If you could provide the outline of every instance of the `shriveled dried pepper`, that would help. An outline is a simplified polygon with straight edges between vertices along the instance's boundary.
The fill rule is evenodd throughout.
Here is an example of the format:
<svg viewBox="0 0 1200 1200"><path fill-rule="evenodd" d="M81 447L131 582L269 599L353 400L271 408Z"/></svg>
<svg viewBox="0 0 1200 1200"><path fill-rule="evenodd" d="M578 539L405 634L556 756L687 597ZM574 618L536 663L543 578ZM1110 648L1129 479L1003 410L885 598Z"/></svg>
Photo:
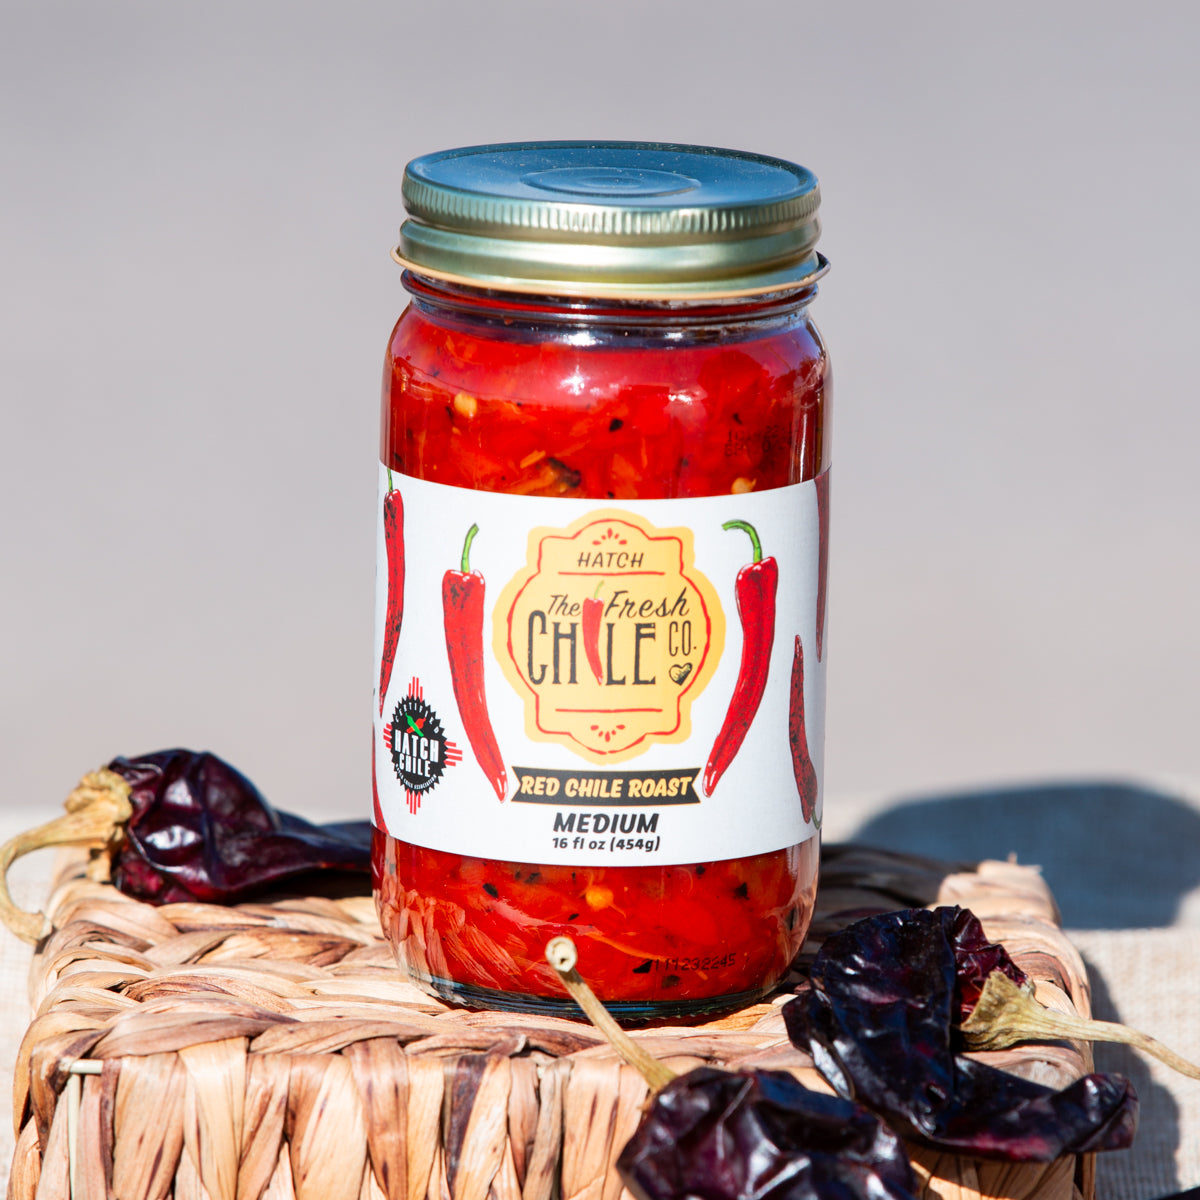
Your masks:
<svg viewBox="0 0 1200 1200"><path fill-rule="evenodd" d="M986 943L972 916L955 907L912 909L867 918L828 938L811 965L811 990L784 1007L785 1020L793 1043L811 1053L818 1069L836 1091L869 1107L905 1137L936 1149L1013 1162L1049 1162L1062 1155L1125 1148L1131 1143L1136 1127L1138 1100L1129 1082L1119 1075L1088 1074L1060 1092L993 1068L956 1052L955 1028L965 1001L993 957L1000 974L1008 973L1007 955Z"/></svg>
<svg viewBox="0 0 1200 1200"><path fill-rule="evenodd" d="M788 1072L768 1070L728 1071L701 1066L680 1077L659 1092L618 1159L616 1168L637 1200L680 1200L698 1196L710 1200L798 1200L802 1197L835 1200L904 1200L917 1194L915 1175L899 1138L874 1115L851 1101L806 1089Z"/></svg>
<svg viewBox="0 0 1200 1200"><path fill-rule="evenodd" d="M706 796L711 795L719 780L738 753L756 714L766 687L775 623L775 602L778 583L778 565L774 557L763 558L761 544L757 531L747 521L731 520L722 524L724 530L741 529L751 537L754 561L740 569L735 582L735 593L738 611L743 630L743 642L738 676L725 719L709 755L703 775L703 789Z"/></svg>
<svg viewBox="0 0 1200 1200"><path fill-rule="evenodd" d="M484 660L483 637L485 580L480 572L471 570L469 563L470 548L479 528L474 523L466 534L459 570L448 569L443 578L442 592L445 634L452 687L465 732L477 760L500 800L504 801L507 791L507 774L488 713L484 682Z"/></svg>
<svg viewBox="0 0 1200 1200"><path fill-rule="evenodd" d="M789 720L789 738L793 769L803 817L806 822L814 820L819 792L817 775L808 748L805 714L804 689L804 659L801 638L796 636L790 687Z"/></svg>
<svg viewBox="0 0 1200 1200"><path fill-rule="evenodd" d="M401 629L404 609L405 561L402 496L392 485L392 473L388 470L389 490L383 501L383 525L387 570L387 597L383 633L383 645L379 686L379 713L383 713L387 690L392 672L396 649Z"/></svg>
<svg viewBox="0 0 1200 1200"><path fill-rule="evenodd" d="M34 942L50 931L42 915L19 912L12 905L2 878L14 859L45 845L88 844L96 849L93 875L110 879L126 895L156 904L180 901L233 902L274 883L320 869L366 871L370 868L371 823L363 821L321 826L272 807L245 775L211 753L173 749L130 758L120 757L85 777L67 800L68 815L12 840L0 852L0 917L17 935Z"/></svg>
<svg viewBox="0 0 1200 1200"><path fill-rule="evenodd" d="M643 1075L653 1095L636 1130L619 1155L616 1166L626 1187L639 1200L909 1200L916 1194L916 1179L901 1140L878 1118L854 1102L806 1089L787 1072L760 1069L734 1070L700 1067L678 1077L619 1028L576 969L577 952L571 938L557 937L546 946L546 957L562 984L622 1057Z"/></svg>
<svg viewBox="0 0 1200 1200"><path fill-rule="evenodd" d="M994 972L999 972L1021 987L1028 983L1028 977L1016 964L1003 946L988 940L978 919L969 909L948 909L957 914L946 932L955 957L954 1023L959 1026L973 1011L979 1000L987 981Z"/></svg>

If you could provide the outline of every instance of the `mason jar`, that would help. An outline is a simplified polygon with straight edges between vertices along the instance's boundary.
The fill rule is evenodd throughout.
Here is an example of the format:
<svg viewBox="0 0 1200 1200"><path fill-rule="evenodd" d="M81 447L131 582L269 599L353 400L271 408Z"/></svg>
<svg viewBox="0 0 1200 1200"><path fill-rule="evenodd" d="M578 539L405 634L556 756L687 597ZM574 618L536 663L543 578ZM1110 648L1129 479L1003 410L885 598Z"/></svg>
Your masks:
<svg viewBox="0 0 1200 1200"><path fill-rule="evenodd" d="M374 886L383 929L412 980L452 1004L547 1013L575 1011L543 956L548 940L567 934L579 948L579 971L615 1015L630 1022L718 1013L759 1000L783 975L804 941L817 889L823 765L830 365L808 308L827 264L817 253L819 185L807 168L759 155L678 144L559 142L479 146L426 155L407 165L403 195L408 214L395 255L410 299L389 340L384 373L379 491L374 779Z"/></svg>

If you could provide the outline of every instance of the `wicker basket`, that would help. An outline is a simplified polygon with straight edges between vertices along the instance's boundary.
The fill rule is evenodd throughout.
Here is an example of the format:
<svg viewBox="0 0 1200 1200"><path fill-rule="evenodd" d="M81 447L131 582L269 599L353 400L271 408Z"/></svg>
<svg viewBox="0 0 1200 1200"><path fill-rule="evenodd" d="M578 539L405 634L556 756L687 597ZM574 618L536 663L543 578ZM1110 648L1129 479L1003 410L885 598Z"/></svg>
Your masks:
<svg viewBox="0 0 1200 1200"><path fill-rule="evenodd" d="M368 895L339 899L309 896L231 907L178 903L154 909L85 879L76 863L60 877L47 910L57 929L34 957L30 988L35 1016L23 1040L14 1081L17 1142L9 1188L10 1200L259 1200L623 1200L614 1161L638 1121L647 1087L588 1026L561 1019L450 1009L419 992L395 969ZM818 910L806 956L830 933L862 915L914 904L957 903L971 908L1036 981L1044 1004L1089 1015L1088 987L1080 958L1059 930L1053 900L1036 870L992 861L963 868L855 847L830 847L824 853ZM787 985L776 998L706 1025L645 1029L634 1036L678 1072L703 1063L784 1068L815 1089L828 1090L807 1057L790 1046L781 1020ZM1041 1166L986 1163L910 1148L926 1196L1092 1200L1091 1156ZM1060 1087L1091 1068L1088 1046L1057 1043L980 1056L1009 1069Z"/></svg>

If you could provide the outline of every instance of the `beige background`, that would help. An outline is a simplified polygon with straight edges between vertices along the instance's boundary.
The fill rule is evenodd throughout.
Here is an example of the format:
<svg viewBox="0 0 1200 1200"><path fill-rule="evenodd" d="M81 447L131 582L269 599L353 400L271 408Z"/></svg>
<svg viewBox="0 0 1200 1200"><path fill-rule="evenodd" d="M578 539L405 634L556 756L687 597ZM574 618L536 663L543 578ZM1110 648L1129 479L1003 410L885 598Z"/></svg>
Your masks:
<svg viewBox="0 0 1200 1200"><path fill-rule="evenodd" d="M538 137L659 138L734 146L798 159L822 177L828 277L814 311L832 349L837 383L827 765L829 830L948 854L1009 853L1043 863L1115 1006L1136 1005L1107 928L1153 926L1163 962L1195 945L1174 928L1200 925L1200 677L1197 434L1199 8L1187 3L684 3L258 3L154 4L132 0L7 1L0 21L0 386L5 450L0 478L0 814L8 828L53 809L80 773L112 756L179 744L218 751L251 775L278 804L312 814L367 816L377 394L384 343L405 299L389 253L399 222L402 166L412 155L457 144ZM1200 1164L1157 1158L1130 1197L1200 1182ZM1175 1147L1196 1099L1175 1099Z"/></svg>
<svg viewBox="0 0 1200 1200"><path fill-rule="evenodd" d="M686 139L777 153L809 164L822 178L829 277L814 310L834 354L836 389L828 772L830 798L1079 774L1200 778L1196 432L1196 291L1200 16L1193 5L788 3L408 4L74 2L6 4L1 53L0 393L4 404L0 706L7 803L51 804L82 770L114 754L177 744L213 748L244 768L280 803L311 811L366 812L377 406L382 347L405 298L388 253L401 219L401 168L414 153L480 140L574 136Z"/></svg>

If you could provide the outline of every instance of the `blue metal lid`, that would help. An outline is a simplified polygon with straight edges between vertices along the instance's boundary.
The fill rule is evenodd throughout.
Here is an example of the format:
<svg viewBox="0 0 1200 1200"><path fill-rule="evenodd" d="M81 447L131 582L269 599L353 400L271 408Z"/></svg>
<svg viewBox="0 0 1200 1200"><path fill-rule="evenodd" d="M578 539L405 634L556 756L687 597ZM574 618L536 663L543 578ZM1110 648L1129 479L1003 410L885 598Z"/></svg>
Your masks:
<svg viewBox="0 0 1200 1200"><path fill-rule="evenodd" d="M396 259L420 274L480 286L534 293L640 298L712 298L791 289L812 282L824 271L824 260L817 254L819 190L815 175L800 165L760 155L697 146L624 142L534 142L468 147L417 157L406 168L402 195L410 218L403 224Z"/></svg>

